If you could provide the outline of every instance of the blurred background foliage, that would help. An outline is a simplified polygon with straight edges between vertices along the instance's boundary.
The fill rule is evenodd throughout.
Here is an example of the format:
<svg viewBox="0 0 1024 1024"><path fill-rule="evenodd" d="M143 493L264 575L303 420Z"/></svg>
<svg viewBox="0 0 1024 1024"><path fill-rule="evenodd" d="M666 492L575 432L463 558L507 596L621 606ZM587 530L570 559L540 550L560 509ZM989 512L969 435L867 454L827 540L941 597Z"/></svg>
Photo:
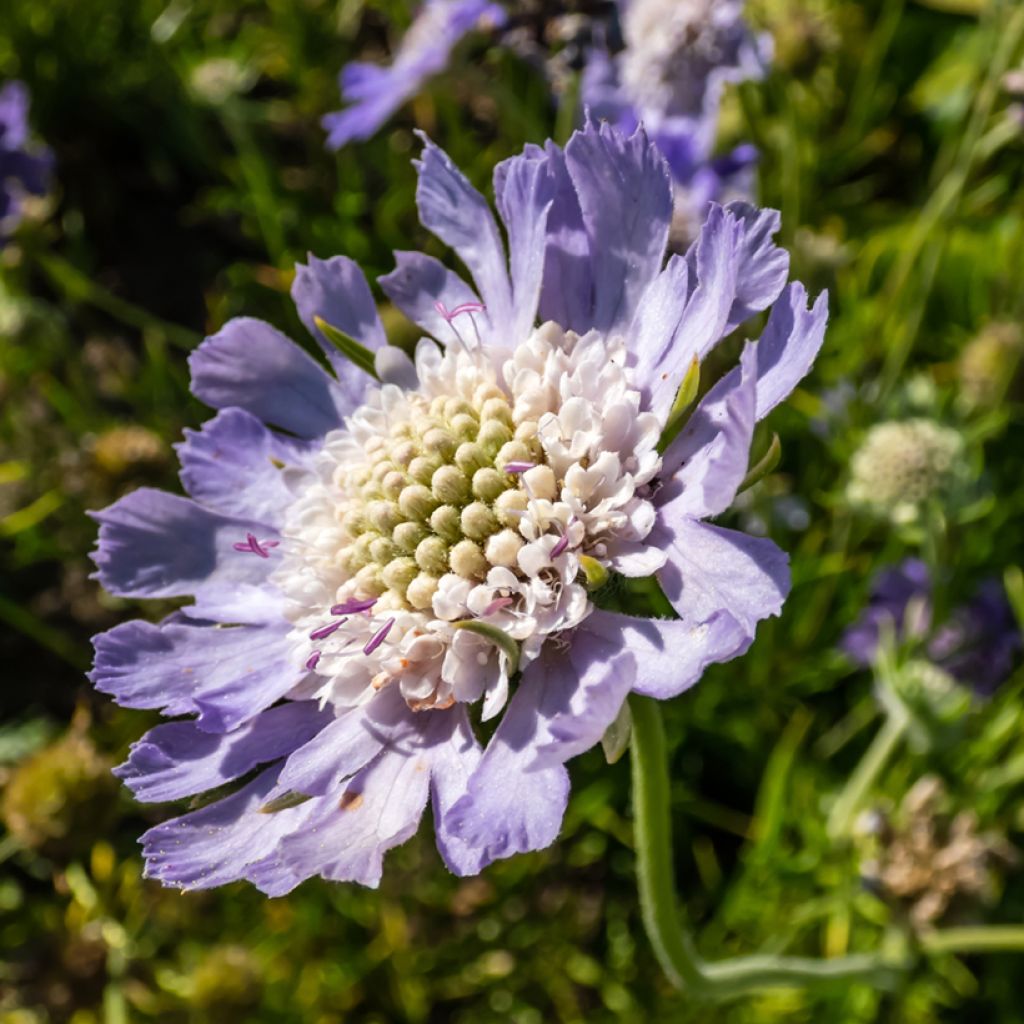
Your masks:
<svg viewBox="0 0 1024 1024"><path fill-rule="evenodd" d="M782 438L782 464L731 512L747 529L773 534L793 555L794 590L781 619L764 624L754 648L665 709L672 753L678 882L707 957L759 950L825 955L910 943L925 953L896 992L777 993L725 1007L698 1008L672 992L655 965L635 907L627 761L608 766L598 749L577 760L567 824L557 845L461 881L445 874L427 830L391 857L379 893L311 881L279 901L242 887L186 896L143 881L135 837L168 810L136 806L108 773L149 721L90 692L88 635L129 617L168 611L104 596L87 576L94 528L84 514L143 482L176 488L172 444L205 413L187 393L186 352L233 314L262 316L302 338L287 292L295 259L346 252L374 275L389 270L392 248L442 250L418 227L413 200L414 126L426 129L483 188L496 161L564 129L539 70L515 54L468 40L455 65L370 142L327 154L318 118L339 105L334 75L348 58L383 56L412 16L401 0L5 0L0 25L0 81L20 77L31 89L33 129L56 153L55 183L0 255L0 820L0 1021L16 1024L149 1021L570 1022L671 1020L712 1022L1020 1021L1020 953L958 954L922 937L920 915L958 925L1022 923L1024 886L1013 844L1024 842L1024 677L1019 670L988 700L963 692L899 737L874 775L863 768L888 715L881 684L841 654L836 642L864 606L874 571L917 553L934 568L937 610L963 602L982 578L1005 578L1019 610L1024 606L1024 430L1020 421L1024 243L1024 29L1016 4L963 0L751 0L751 18L776 39L772 74L728 95L722 140L752 139L760 149L760 202L780 208L796 277L832 293L832 327L813 376L768 426ZM943 482L913 520L858 508L849 498L852 459L873 425L912 417L932 420L960 437L955 487ZM408 339L411 325L390 314L393 338ZM859 824L836 829L837 805Z"/></svg>

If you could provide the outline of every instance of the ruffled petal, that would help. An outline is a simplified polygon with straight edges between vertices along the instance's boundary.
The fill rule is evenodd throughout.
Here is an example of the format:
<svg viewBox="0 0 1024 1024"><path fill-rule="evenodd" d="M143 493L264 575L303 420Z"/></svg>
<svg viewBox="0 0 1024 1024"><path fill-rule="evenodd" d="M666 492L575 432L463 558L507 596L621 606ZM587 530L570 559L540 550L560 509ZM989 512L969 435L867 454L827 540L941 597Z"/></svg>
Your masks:
<svg viewBox="0 0 1024 1024"><path fill-rule="evenodd" d="M427 802L430 776L428 759L411 751L388 750L348 781L343 789L310 802L311 810L301 827L284 836L274 852L249 870L246 875L262 890L279 896L314 874L333 881L353 881L375 888L380 880L385 852L409 839L415 833Z"/></svg>
<svg viewBox="0 0 1024 1024"><path fill-rule="evenodd" d="M250 877L250 866L271 855L284 836L302 827L315 808L314 801L272 813L263 813L260 809L281 793L276 788L277 768L270 768L233 794L191 813L172 819L149 830L141 838L146 865L145 877L159 880L163 885L193 890L211 888Z"/></svg>
<svg viewBox="0 0 1024 1024"><path fill-rule="evenodd" d="M738 262L736 296L729 316L728 331L755 314L769 308L781 294L789 275L790 257L787 250L774 244L773 237L779 230L781 221L780 212L770 209L759 209L746 202L732 202L725 209L740 221L742 230L737 256Z"/></svg>
<svg viewBox="0 0 1024 1024"><path fill-rule="evenodd" d="M696 521L683 514L677 514L670 503L663 506L656 531L658 543L669 553L668 564L657 574L663 589L679 615L690 622L707 623L717 612L726 611L741 625L752 641L758 621L780 613L790 585L787 555L771 541Z"/></svg>
<svg viewBox="0 0 1024 1024"><path fill-rule="evenodd" d="M112 696L122 707L157 709L168 715L200 714L199 726L207 731L227 731L256 715L292 690L306 675L305 669L295 665L287 639L290 625L283 619L276 623L220 628L175 615L159 626L139 620L126 622L94 638L95 658L90 678L97 689Z"/></svg>
<svg viewBox="0 0 1024 1024"><path fill-rule="evenodd" d="M566 670L560 674L549 672L538 660L525 673L477 767L469 779L466 792L447 814L444 823L449 832L480 852L482 865L518 853L545 848L556 839L570 792L568 774L560 763L547 768L536 765L538 747L553 740L547 728L550 718L566 707L575 681Z"/></svg>
<svg viewBox="0 0 1024 1024"><path fill-rule="evenodd" d="M670 264L664 273L672 276L657 284L658 291L651 293L661 305L646 320L642 344L637 346L634 378L647 400L647 407L664 421L693 359L702 360L724 335L736 294L739 261L738 248L743 233L740 222L716 204L712 204L699 238L687 253L687 274ZM668 333L679 298L686 300L674 329ZM684 296L681 286L685 279L687 292Z"/></svg>
<svg viewBox="0 0 1024 1024"><path fill-rule="evenodd" d="M308 466L313 449L310 444L271 431L256 417L240 408L222 410L199 431L185 430L185 441L175 446L181 463L180 477L187 492L201 504L226 515L279 526L285 509L295 499L286 470L302 469Z"/></svg>
<svg viewBox="0 0 1024 1024"><path fill-rule="evenodd" d="M193 394L215 409L238 407L251 413L264 422L284 429L302 438L316 438L341 425L343 416L352 410L352 403L336 382L296 344L267 323L251 318L237 318L230 321L217 333L206 339L189 357Z"/></svg>
<svg viewBox="0 0 1024 1024"><path fill-rule="evenodd" d="M590 326L607 333L626 329L644 292L661 268L672 216L672 195L670 175L663 159L641 129L627 138L604 123L598 127L590 123L571 137L565 151L568 170L577 192L589 243L594 285L594 305Z"/></svg>
<svg viewBox="0 0 1024 1024"><path fill-rule="evenodd" d="M95 576L108 591L118 596L149 598L195 596L196 602L187 613L220 621L261 622L279 614L281 599L266 581L277 564L277 533L268 525L215 513L188 499L150 488L139 488L102 511L91 514L100 524L98 542L92 556L98 570ZM258 538L266 557L236 550L235 543L244 543L249 533Z"/></svg>
<svg viewBox="0 0 1024 1024"><path fill-rule="evenodd" d="M438 309L438 305L449 311L466 304L478 304L479 300L476 294L460 276L447 268L438 259L416 252L396 251L396 269L388 274L378 278L378 283L397 308L422 329L446 345L457 340L452 326ZM473 313L485 335L489 333L491 322L486 311Z"/></svg>
<svg viewBox="0 0 1024 1024"><path fill-rule="evenodd" d="M702 400L679 435L669 446L664 455L662 473L668 481L655 497L659 506L665 506L664 515L683 515L698 519L720 514L730 506L747 472L755 422L758 347L749 343L742 354L740 366L721 379Z"/></svg>
<svg viewBox="0 0 1024 1024"><path fill-rule="evenodd" d="M773 306L763 333L757 344L758 355L757 420L762 419L790 394L797 384L809 371L823 343L828 317L828 297L826 292L821 293L811 308L807 309L807 292L802 284L794 282L787 288L777 303Z"/></svg>
<svg viewBox="0 0 1024 1024"><path fill-rule="evenodd" d="M173 722L157 726L131 746L127 761L114 770L138 800L148 802L172 800L209 790L239 778L259 765L274 761L290 753L317 733L330 719L330 712L321 710L315 701L287 703L265 711L230 733L214 734L201 730L195 722Z"/></svg>
<svg viewBox="0 0 1024 1024"><path fill-rule="evenodd" d="M698 682L709 664L727 661L743 653L750 646L750 637L738 621L725 611L716 612L707 621L644 619L596 609L587 620L590 629L606 637L610 642L630 651L637 665L633 692L663 700L674 697Z"/></svg>
<svg viewBox="0 0 1024 1024"><path fill-rule="evenodd" d="M445 152L420 132L424 145L422 157L414 162L419 174L416 197L421 223L443 242L454 250L471 273L493 324L506 325L511 321L512 299L504 246L495 220L485 199L470 183Z"/></svg>
<svg viewBox="0 0 1024 1024"><path fill-rule="evenodd" d="M512 319L506 328L506 335L513 343L528 336L535 323L544 269L548 217L553 205L554 193L545 159L532 146L522 155L511 158L497 165L494 174L494 183L496 203L508 236L512 290Z"/></svg>

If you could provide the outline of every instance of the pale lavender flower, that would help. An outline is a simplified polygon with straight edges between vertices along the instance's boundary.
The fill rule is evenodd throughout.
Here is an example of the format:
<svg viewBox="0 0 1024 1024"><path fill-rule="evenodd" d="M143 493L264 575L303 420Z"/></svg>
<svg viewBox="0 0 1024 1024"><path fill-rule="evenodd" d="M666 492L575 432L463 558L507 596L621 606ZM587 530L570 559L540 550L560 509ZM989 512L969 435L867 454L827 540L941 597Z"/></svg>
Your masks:
<svg viewBox="0 0 1024 1024"><path fill-rule="evenodd" d="M884 629L891 629L896 642L914 641L921 644L928 659L955 679L983 694L991 694L1010 675L1023 647L1020 629L1001 583L993 579L983 581L970 600L956 607L942 623L933 622L932 580L927 567L920 559L908 558L898 566L881 570L873 584L869 604L859 619L844 635L841 646L857 664L868 666L876 659Z"/></svg>
<svg viewBox="0 0 1024 1024"><path fill-rule="evenodd" d="M0 241L13 230L21 216L22 201L27 194L43 195L47 188L53 161L49 150L30 144L28 118L30 100L26 86L21 81L9 81L0 90Z"/></svg>
<svg viewBox="0 0 1024 1024"><path fill-rule="evenodd" d="M402 104L418 93L427 80L445 69L453 49L466 34L479 26L496 27L504 23L506 16L502 7L491 0L426 0L401 43L390 66L384 67L364 62L351 62L343 68L339 80L343 99L349 104L345 109L325 116L322 124L329 133L327 143L330 148L339 149L351 141L371 137Z"/></svg>
<svg viewBox="0 0 1024 1024"><path fill-rule="evenodd" d="M148 874L171 886L208 887L243 878L274 895L312 876L377 884L385 852L414 834L429 799L439 851L452 872L471 875L495 859L548 846L558 835L570 788L565 761L598 743L630 692L668 699L696 683L707 665L745 652L761 619L779 613L790 585L786 556L773 543L709 523L728 508L747 472L752 431L807 372L822 343L827 315L825 295L808 310L804 287L788 281L788 257L772 241L779 214L742 205L714 207L690 252L665 260L672 190L665 162L645 136L587 125L564 148L533 146L495 168L494 187L503 232L483 197L429 139L418 162L420 219L469 268L473 287L431 256L399 251L396 270L379 280L388 298L427 333L411 360L387 341L367 283L353 262L340 256L298 267L292 297L333 370L331 374L266 322L233 319L191 356L192 391L220 413L179 447L187 498L141 488L99 514L98 578L115 595L194 600L159 625L131 621L97 637L93 683L123 704L189 718L156 727L134 746L120 774L140 800L172 800L213 789L261 770L232 794L152 829L143 838ZM707 394L662 456L657 445L686 371L742 322L770 308L762 336ZM669 620L640 618L596 608L583 569L597 564L606 573L657 578L679 617ZM380 381L346 360L328 342L319 325L329 324L366 348ZM484 750L470 722L473 708L498 725Z"/></svg>

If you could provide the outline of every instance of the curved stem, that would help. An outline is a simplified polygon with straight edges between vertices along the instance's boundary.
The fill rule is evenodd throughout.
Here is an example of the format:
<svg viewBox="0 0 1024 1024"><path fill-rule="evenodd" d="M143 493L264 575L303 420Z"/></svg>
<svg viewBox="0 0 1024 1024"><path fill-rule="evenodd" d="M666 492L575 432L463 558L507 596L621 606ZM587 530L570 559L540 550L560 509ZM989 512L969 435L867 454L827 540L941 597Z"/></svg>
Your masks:
<svg viewBox="0 0 1024 1024"><path fill-rule="evenodd" d="M742 957L709 964L702 962L681 913L675 889L671 837L670 791L664 732L659 705L654 700L633 695L629 700L632 719L631 758L638 884L643 922L656 956L667 976L676 986L699 998L718 1001L770 988L862 982L878 988L891 987L906 966L872 955L859 955L825 960L767 955Z"/></svg>

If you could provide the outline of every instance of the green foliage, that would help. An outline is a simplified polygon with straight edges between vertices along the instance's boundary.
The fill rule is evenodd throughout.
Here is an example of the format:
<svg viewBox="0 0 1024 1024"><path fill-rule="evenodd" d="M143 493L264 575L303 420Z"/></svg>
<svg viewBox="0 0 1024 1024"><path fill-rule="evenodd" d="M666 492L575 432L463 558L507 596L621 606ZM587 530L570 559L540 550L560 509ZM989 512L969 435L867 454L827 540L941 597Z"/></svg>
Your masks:
<svg viewBox="0 0 1024 1024"><path fill-rule="evenodd" d="M554 132L556 113L538 73L514 55L466 43L462 61L369 141L329 155L318 118L339 105L334 74L348 58L379 56L407 23L410 9L396 0L5 0L0 28L0 78L22 77L32 90L34 130L57 151L56 186L0 255L0 660L4 667L0 860L0 1019L34 1024L139 1021L579 1022L671 1020L711 1022L1019 1021L1019 953L965 956L929 946L898 910L862 884L864 842L826 827L882 727L873 681L837 653L837 639L863 606L872 572L914 552L938 570L940 612L1004 570L1019 603L1024 552L1019 360L1024 298L1024 127L1002 77L1024 60L1020 5L994 0L756 0L751 13L776 39L777 64L767 80L729 93L723 135L759 145L760 201L779 208L796 278L831 292L831 330L814 373L757 438L755 452L782 453L726 520L773 535L792 555L794 590L781 618L763 624L755 647L666 708L675 817L676 877L706 958L760 950L818 956L891 947L926 951L897 993L854 987L816 995L783 992L713 1009L690 1006L660 976L640 924L633 873L627 758L609 766L598 749L573 762L573 798L559 843L462 881L445 874L427 830L390 857L379 892L313 882L276 901L245 888L180 895L143 880L135 837L172 809L138 807L105 774L149 722L144 714L117 710L84 682L89 635L134 614L155 618L171 610L108 598L87 578L94 527L84 514L141 483L176 488L170 444L204 415L187 391L186 351L234 314L261 316L304 339L287 293L295 259L347 253L374 275L390 269L393 248L445 253L415 219L412 128L424 128L484 188L495 162ZM981 830L1020 844L1024 830L1024 676L1019 672L994 698L934 702L915 676L894 687L914 710L915 742L896 742L858 803L892 812L925 773L940 777L951 811L973 811ZM910 536L851 508L845 498L852 454L875 423L925 414L961 435L972 493ZM969 922L1013 924L1024 916L1024 878L1006 863L993 873L997 900L967 908ZM384 311L393 339L416 338L399 313ZM713 359L699 369L703 389L719 374Z"/></svg>

